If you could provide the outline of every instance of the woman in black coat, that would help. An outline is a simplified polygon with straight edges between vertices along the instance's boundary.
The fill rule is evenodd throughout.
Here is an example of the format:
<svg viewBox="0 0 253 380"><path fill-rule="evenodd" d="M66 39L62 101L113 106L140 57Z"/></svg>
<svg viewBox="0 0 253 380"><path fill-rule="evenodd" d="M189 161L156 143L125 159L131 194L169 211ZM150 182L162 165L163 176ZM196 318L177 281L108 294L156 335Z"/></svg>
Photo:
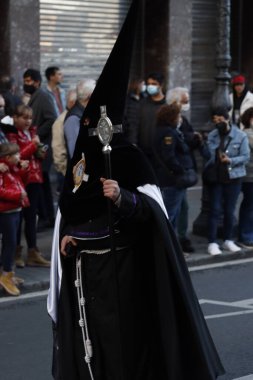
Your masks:
<svg viewBox="0 0 253 380"><path fill-rule="evenodd" d="M162 106L157 115L157 126L154 150L154 165L161 189L165 205L171 222L174 228L176 228L178 217L182 202L185 196L186 188L194 185L197 181L197 176L193 159L190 148L186 142L183 134L179 129L181 105L175 102L169 105ZM186 176L190 180L185 182L184 180Z"/></svg>

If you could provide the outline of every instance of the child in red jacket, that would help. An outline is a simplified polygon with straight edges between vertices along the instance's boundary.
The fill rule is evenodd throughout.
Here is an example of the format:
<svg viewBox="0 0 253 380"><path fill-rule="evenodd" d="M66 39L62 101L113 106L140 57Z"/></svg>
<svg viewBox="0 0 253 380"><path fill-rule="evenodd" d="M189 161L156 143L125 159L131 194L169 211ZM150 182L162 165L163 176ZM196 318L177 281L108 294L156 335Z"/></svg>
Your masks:
<svg viewBox="0 0 253 380"><path fill-rule="evenodd" d="M16 166L21 163L18 144L4 143L0 145L0 163L6 164L7 170L0 173L0 231L2 234L2 262L3 270L0 276L0 285L11 295L17 296L21 293L16 284L16 279L13 272L14 260L17 242L17 232L19 227L21 211L23 207L29 206L29 201L21 177L25 172L24 168Z"/></svg>
<svg viewBox="0 0 253 380"><path fill-rule="evenodd" d="M26 191L31 205L22 212L25 223L24 230L28 250L26 263L28 266L49 267L51 263L42 256L37 247L37 235L36 226L37 212L39 205L40 198L42 195L42 183L43 181L41 153L40 156L41 158L37 158L41 146L39 137L37 134L36 127L31 126L32 120L32 110L29 106L21 104L22 105L17 106L14 112L13 118L17 133L11 133L7 134L8 141L18 144L20 148L20 155L21 159L29 161L29 169L25 184ZM25 265L21 252L21 229L20 227L17 250L15 261L17 267L24 267Z"/></svg>

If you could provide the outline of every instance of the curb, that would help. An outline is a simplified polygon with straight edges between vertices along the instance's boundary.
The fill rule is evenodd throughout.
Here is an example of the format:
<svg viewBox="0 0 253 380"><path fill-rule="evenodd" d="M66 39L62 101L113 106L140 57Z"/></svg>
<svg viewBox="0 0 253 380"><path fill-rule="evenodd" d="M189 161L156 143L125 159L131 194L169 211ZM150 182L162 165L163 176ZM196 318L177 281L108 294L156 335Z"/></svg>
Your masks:
<svg viewBox="0 0 253 380"><path fill-rule="evenodd" d="M211 256L206 253L200 253L206 251L206 245L200 246L202 247L198 246L198 252L190 255L186 260L187 267L189 268L205 265L221 263L225 263L229 261L233 261L246 259L253 258L253 249L242 249L241 251L234 253L223 252L221 255ZM16 270L16 275L24 279L25 280L24 284L20 288L22 294L29 293L38 291L49 290L50 274L50 268L34 268L24 267L26 268ZM6 292L2 289L0 289L0 298L8 296Z"/></svg>
<svg viewBox="0 0 253 380"><path fill-rule="evenodd" d="M204 265L219 263L224 263L228 261L232 261L241 260L248 258L253 258L253 249L242 249L241 251L233 253L227 252L223 253L219 255L212 256L207 254L201 254L197 253L190 255L187 259L186 257L186 262L188 267Z"/></svg>
<svg viewBox="0 0 253 380"><path fill-rule="evenodd" d="M24 284L20 286L21 295L22 294L29 293L38 291L47 290L49 289L50 273L50 268L27 267L21 269L17 268L15 272L16 276L20 277L20 278L24 279ZM5 289L0 289L0 298L5 297L9 297L9 295L3 290ZM15 297L12 298L15 299Z"/></svg>

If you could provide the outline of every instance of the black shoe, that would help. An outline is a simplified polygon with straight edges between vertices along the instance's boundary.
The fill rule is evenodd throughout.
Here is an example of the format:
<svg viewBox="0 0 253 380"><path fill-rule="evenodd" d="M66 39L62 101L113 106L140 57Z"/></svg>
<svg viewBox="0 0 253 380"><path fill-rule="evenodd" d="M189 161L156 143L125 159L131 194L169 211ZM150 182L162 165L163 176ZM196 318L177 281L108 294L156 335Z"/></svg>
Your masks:
<svg viewBox="0 0 253 380"><path fill-rule="evenodd" d="M180 239L180 244L183 252L188 253L194 253L195 251L195 250L191 243L190 239L184 238L185 239Z"/></svg>

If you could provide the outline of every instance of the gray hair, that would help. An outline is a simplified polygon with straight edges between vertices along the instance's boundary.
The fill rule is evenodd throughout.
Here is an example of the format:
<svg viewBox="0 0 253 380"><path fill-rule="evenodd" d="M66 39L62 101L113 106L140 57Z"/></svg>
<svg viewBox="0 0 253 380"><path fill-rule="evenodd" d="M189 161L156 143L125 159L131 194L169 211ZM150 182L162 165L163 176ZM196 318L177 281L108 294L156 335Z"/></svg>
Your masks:
<svg viewBox="0 0 253 380"><path fill-rule="evenodd" d="M77 93L76 89L72 88L68 90L67 95L67 101L76 101L77 97Z"/></svg>
<svg viewBox="0 0 253 380"><path fill-rule="evenodd" d="M82 101L88 99L92 93L96 85L96 81L92 79L87 79L79 82L78 83L76 88L77 96L77 100Z"/></svg>
<svg viewBox="0 0 253 380"><path fill-rule="evenodd" d="M181 103L181 99L183 94L189 94L189 90L187 88L183 87L175 87L175 88L168 90L166 94L166 102L169 104L171 104L175 102Z"/></svg>

